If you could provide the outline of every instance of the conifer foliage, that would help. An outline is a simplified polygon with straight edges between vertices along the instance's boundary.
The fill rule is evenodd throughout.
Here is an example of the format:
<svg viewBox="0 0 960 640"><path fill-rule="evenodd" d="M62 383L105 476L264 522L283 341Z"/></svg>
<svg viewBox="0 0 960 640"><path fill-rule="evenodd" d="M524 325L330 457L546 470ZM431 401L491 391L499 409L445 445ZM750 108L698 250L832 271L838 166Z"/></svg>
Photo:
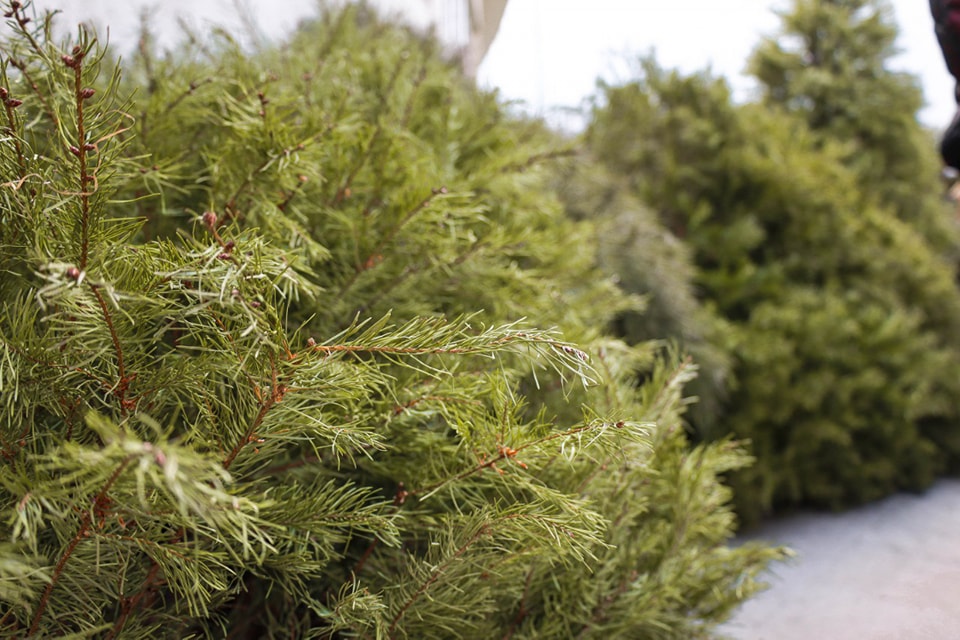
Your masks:
<svg viewBox="0 0 960 640"><path fill-rule="evenodd" d="M641 63L635 81L606 88L586 137L594 155L624 177L631 192L657 211L663 224L688 245L696 268L693 280L706 309L718 314L732 332L716 343L733 361L730 391L719 423L750 444L758 463L731 476L741 517L752 521L778 508L806 504L840 509L905 489L922 490L947 468L956 466L960 420L955 401L960 391L960 293L956 285L957 226L939 195L935 145L914 118L918 93L909 78L884 68L895 31L878 3L861 0L799 1L784 17L786 38L761 44L753 64L767 91L761 103L734 104L725 81L705 72L687 76L662 69L651 59Z"/></svg>
<svg viewBox="0 0 960 640"><path fill-rule="evenodd" d="M592 269L591 227L568 220L549 193L539 164L555 151L541 129L508 120L492 97L473 90L424 42L358 8L325 15L281 47L244 51L225 35L158 58L146 44L125 78L86 30L63 49L50 39L50 21L11 1L2 51L3 151L0 158L0 637L209 638L372 638L699 637L756 589L755 575L781 552L756 545L726 547L735 523L718 475L745 464L744 452L729 442L690 448L682 428L683 390L694 369L648 345L629 348L597 330L628 303Z"/></svg>

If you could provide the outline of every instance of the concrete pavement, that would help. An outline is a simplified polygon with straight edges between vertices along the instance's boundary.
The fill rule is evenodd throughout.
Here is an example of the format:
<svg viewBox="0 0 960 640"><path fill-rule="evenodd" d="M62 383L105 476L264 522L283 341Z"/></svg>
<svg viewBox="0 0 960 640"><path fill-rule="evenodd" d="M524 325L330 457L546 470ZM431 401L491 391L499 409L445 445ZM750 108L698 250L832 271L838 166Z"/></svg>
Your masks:
<svg viewBox="0 0 960 640"><path fill-rule="evenodd" d="M960 480L943 480L922 495L901 494L842 514L808 513L789 517L765 526L745 537L791 546L798 557L774 567L768 578L771 588L745 604L735 617L719 631L734 640L960 640Z"/></svg>

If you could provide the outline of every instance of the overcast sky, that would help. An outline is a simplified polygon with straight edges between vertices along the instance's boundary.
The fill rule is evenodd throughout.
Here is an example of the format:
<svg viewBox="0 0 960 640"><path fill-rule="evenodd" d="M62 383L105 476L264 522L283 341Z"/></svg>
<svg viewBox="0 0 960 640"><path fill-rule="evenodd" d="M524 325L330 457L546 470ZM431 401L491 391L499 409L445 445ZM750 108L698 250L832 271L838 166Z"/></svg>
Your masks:
<svg viewBox="0 0 960 640"><path fill-rule="evenodd" d="M499 88L504 98L521 101L531 110L551 117L561 107L578 107L594 90L597 76L612 80L629 78L627 60L653 50L662 65L692 71L710 66L714 72L729 79L740 99L748 98L753 85L742 74L746 59L763 34L773 33L779 22L772 10L790 5L787 0L509 0L500 32L479 72L480 84ZM155 26L172 38L177 15L201 26L212 19L238 24L231 10L234 0L39 0L36 7L64 9L63 23L73 23L91 16L100 24L111 24L111 39L122 46L135 38L139 12L144 5L160 7L154 13ZM899 45L903 52L894 65L920 76L929 106L919 115L924 123L934 127L944 127L954 113L953 86L937 47L927 0L892 0L895 17L901 29ZM317 0L239 0L254 11L258 25L269 35L277 37L313 12ZM423 0L402 0L415 5Z"/></svg>
<svg viewBox="0 0 960 640"><path fill-rule="evenodd" d="M628 60L653 49L661 65L690 72L710 66L714 72L728 78L741 99L749 98L754 84L742 74L746 60L763 35L774 34L780 22L773 9L790 7L788 0L686 0L677 3L664 0L509 0L500 31L480 71L479 79L484 85L500 87L505 97L524 100L533 111L549 115L559 106L576 106L593 91L598 75L610 80L629 78ZM936 43L927 0L893 0L894 16L901 30L899 45L903 52L894 62L895 67L920 75L928 105L920 114L922 122L934 127L945 127L954 113L953 85Z"/></svg>

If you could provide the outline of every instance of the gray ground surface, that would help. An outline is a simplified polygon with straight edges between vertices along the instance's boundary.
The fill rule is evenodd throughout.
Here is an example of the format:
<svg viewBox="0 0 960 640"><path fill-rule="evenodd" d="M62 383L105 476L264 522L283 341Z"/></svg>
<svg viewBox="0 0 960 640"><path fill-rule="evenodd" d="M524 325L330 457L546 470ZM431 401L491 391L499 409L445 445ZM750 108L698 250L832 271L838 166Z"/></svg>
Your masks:
<svg viewBox="0 0 960 640"><path fill-rule="evenodd" d="M806 514L790 517L763 527L748 537L788 545L797 552L797 558L775 567L769 577L771 588L748 602L720 632L737 640L960 640L960 480L943 480L923 495L896 495L881 502L841 514Z"/></svg>

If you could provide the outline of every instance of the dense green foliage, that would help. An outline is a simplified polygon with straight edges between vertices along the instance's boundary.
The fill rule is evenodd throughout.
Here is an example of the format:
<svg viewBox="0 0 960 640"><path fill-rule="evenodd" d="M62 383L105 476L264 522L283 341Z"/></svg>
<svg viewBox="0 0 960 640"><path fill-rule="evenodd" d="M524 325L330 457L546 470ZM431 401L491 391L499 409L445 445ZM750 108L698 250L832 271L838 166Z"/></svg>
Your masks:
<svg viewBox="0 0 960 640"><path fill-rule="evenodd" d="M743 466L747 456L729 441L690 447L683 428L684 388L694 369L647 343L632 348L601 334L611 317L633 306L595 269L594 226L565 217L541 164L558 149L539 127L509 120L492 96L479 93L431 51L433 46L358 9L327 15L280 48L244 51L223 37L160 58L145 51L121 80L85 32L64 50L51 43L44 19L26 22L26 9L12 2L2 54L4 126L0 167L0 637L419 638L701 638L757 587L753 577L781 552L756 545L726 547L735 522L719 475Z"/></svg>
<svg viewBox="0 0 960 640"><path fill-rule="evenodd" d="M759 44L749 65L760 84L763 104L781 107L803 119L822 140L845 144L844 164L855 172L861 189L924 234L936 249L956 252L956 230L951 227L949 218L943 215L938 180L941 161L931 150L930 133L918 124L916 115L925 102L916 76L891 69L891 61L898 51L895 46L897 32L890 5L886 0L797 0L789 13L784 14L781 32Z"/></svg>
<svg viewBox="0 0 960 640"><path fill-rule="evenodd" d="M718 421L727 391L731 362L727 352L732 334L719 317L700 304L694 282L696 272L690 247L667 229L654 211L633 193L623 176L606 169L596 160L579 157L557 168L555 181L557 191L569 216L579 220L589 219L595 222L597 231L597 263L605 273L613 274L624 292L641 297L641 305L618 313L614 330L630 344L667 338L692 357L698 368L698 377L687 387L696 400L689 409L693 422L702 437L725 436L725 426Z"/></svg>
<svg viewBox="0 0 960 640"><path fill-rule="evenodd" d="M768 91L763 103L735 105L725 82L704 73L686 77L644 62L635 81L606 89L586 137L592 152L613 171L624 175L630 192L657 211L662 223L689 246L697 270L692 281L704 305L734 330L720 343L734 361L731 387L721 425L751 443L759 462L733 477L740 512L751 520L777 506L811 503L835 508L880 497L896 490L923 488L956 459L960 419L955 399L960 395L960 296L954 280L957 232L939 194L934 144L913 118L920 101L912 80L884 69L894 31L876 2L800 2L784 19L789 38L768 41L758 49L755 66ZM798 41L809 49L784 50Z"/></svg>

